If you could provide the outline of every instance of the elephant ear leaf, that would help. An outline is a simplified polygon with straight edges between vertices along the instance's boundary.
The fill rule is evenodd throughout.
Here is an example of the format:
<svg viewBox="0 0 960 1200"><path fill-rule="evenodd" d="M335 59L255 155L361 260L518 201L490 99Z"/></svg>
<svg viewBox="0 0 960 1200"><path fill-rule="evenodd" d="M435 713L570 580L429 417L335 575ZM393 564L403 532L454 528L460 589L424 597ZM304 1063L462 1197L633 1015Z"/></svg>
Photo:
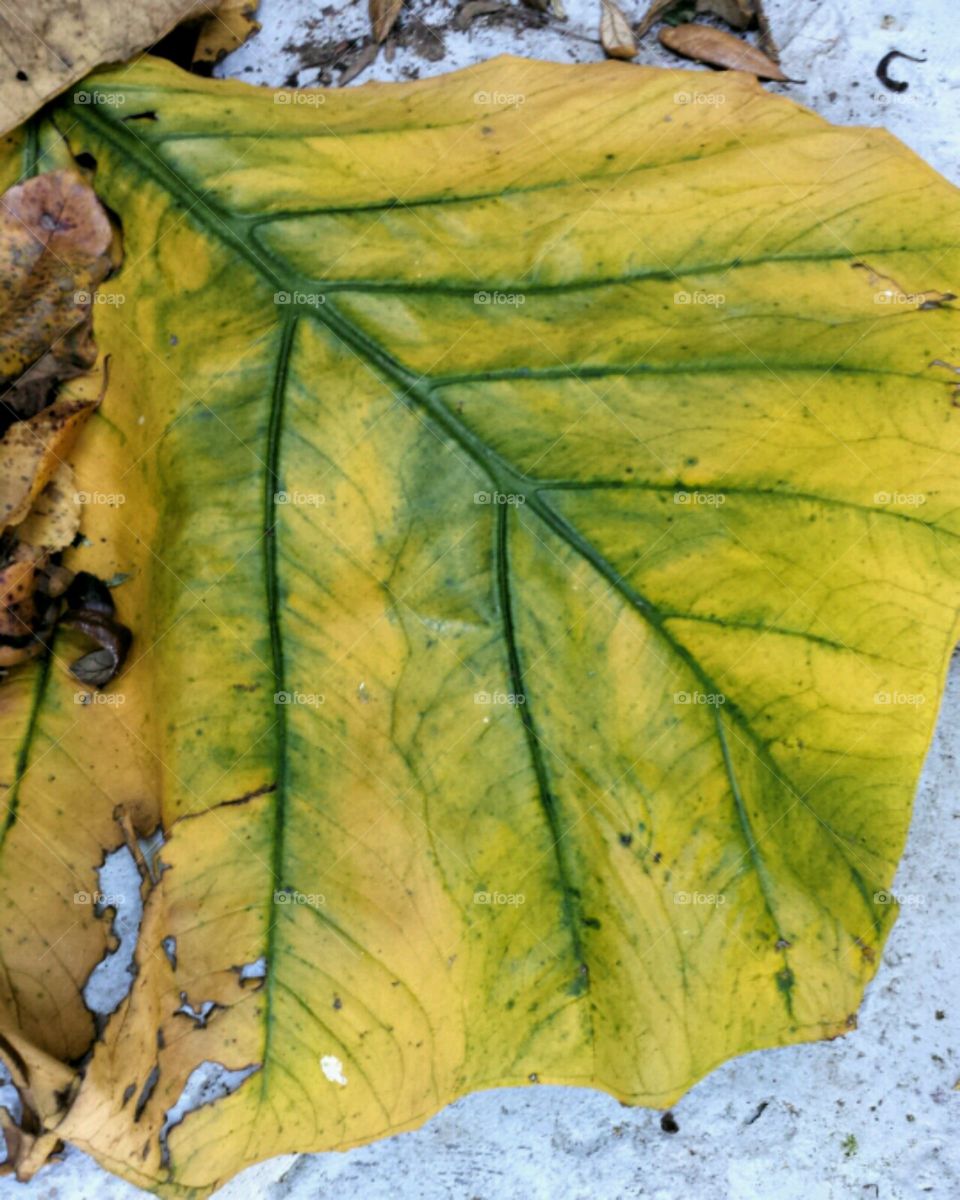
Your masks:
<svg viewBox="0 0 960 1200"><path fill-rule="evenodd" d="M91 512L98 536L72 554L76 569L129 574L116 606L136 638L117 704L92 705L82 735L121 728L144 752L140 770L68 767L77 732L59 726L61 823L140 797L133 824L145 833L155 800L165 836L140 935L133 987L86 1061L57 1132L131 1180L169 1195L205 1194L247 1164L281 1152L342 1148L418 1124L454 1097L484 1086L546 1082L599 1086L630 1104L667 1106L720 1061L749 1050L832 1036L850 1029L897 908L890 890L956 633L960 583L960 414L953 401L960 355L958 194L886 132L836 128L740 76L501 60L438 80L335 92L276 93L193 78L150 59L93 78L53 115L74 153L95 159L97 189L125 228L125 261L96 310L97 345L112 357L109 387L74 454L80 486L127 499ZM45 731L74 684L55 663L19 736L27 775L44 772ZM64 920L44 911L25 936L59 937ZM41 1003L25 990L14 1013Z"/></svg>

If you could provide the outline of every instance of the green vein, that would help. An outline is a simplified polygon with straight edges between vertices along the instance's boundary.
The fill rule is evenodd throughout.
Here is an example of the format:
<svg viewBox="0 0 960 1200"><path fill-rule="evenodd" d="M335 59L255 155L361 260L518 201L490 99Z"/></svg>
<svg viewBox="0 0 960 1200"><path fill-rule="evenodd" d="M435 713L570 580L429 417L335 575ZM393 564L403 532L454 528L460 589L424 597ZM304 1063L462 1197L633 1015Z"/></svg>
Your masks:
<svg viewBox="0 0 960 1200"><path fill-rule="evenodd" d="M272 391L265 460L263 506L263 547L266 608L270 639L274 694L285 691L285 668L279 604L277 509L275 495L282 490L280 471L285 394L291 354L297 326L297 317L291 316L283 323ZM271 719L276 722L276 779L273 793L271 887L267 911L268 927L265 954L267 969L265 997L263 1069L260 1074L262 1092L269 1071L274 977L274 959L279 918L274 897L284 885L283 874L286 824L287 740L288 706L274 701Z"/></svg>
<svg viewBox="0 0 960 1200"><path fill-rule="evenodd" d="M922 519L909 513L890 508L878 507L824 494L739 485L727 486L719 482L709 484L709 492L726 496L743 496L782 503L796 502L846 509L866 515L871 514L919 525L933 532L960 539L960 533ZM636 490L667 494L683 493L704 494L708 489L704 486L685 483L681 480L674 483L660 483L634 478L628 480L536 480L538 490L549 491ZM922 447L933 451L934 447ZM942 456L949 451L940 451Z"/></svg>
<svg viewBox="0 0 960 1200"><path fill-rule="evenodd" d="M512 694L525 698L514 705L522 724L536 780L538 796L546 820L562 898L562 912L569 931L580 974L573 982L581 992L589 981L580 926L581 915L578 891L573 884L573 873L565 848L566 832L563 828L557 800L552 789L531 702L523 672L513 607L508 539L510 518L507 505L500 505L497 512L495 542L496 584L504 639L506 646Z"/></svg>
<svg viewBox="0 0 960 1200"><path fill-rule="evenodd" d="M0 850L5 845L8 832L15 824L18 814L21 788L29 767L29 759L38 725L40 711L51 672L52 655L52 636L50 642L44 645L43 653L37 665L37 671L27 725L17 759L14 778L10 790L6 813L0 835Z"/></svg>
<svg viewBox="0 0 960 1200"><path fill-rule="evenodd" d="M749 812L741 790L724 728L720 706L715 704L713 708L715 727L741 833L766 907L774 923L778 937L778 944L788 942L777 915L775 897L775 884L771 878L755 837ZM791 986L778 988L784 1000L789 1017L794 1018ZM780 951L785 967L785 979L791 978L785 946L781 946Z"/></svg>
<svg viewBox="0 0 960 1200"><path fill-rule="evenodd" d="M751 258L734 258L701 263L680 263L675 267L651 267L613 276L588 277L553 283L518 280L475 280L469 283L452 282L442 279L422 281L415 279L386 282L363 278L324 281L328 291L356 291L365 293L411 295L424 294L473 299L478 291L501 291L529 295L561 295L646 282L668 281L679 282L688 278L719 274L766 265L809 263L849 262L855 266L862 258L901 253L918 254L955 252L955 244L936 247L902 247L864 250L853 253L847 247L837 251L762 255ZM906 315L919 309L907 308L895 315ZM406 209L408 205L398 204L384 208ZM791 314L777 313L775 318L780 321ZM258 247L267 248L262 239L257 237ZM804 319L793 313L792 319Z"/></svg>
<svg viewBox="0 0 960 1200"><path fill-rule="evenodd" d="M542 368L498 368L433 377L432 382L435 389L474 383L531 382L572 378L577 379L603 379L616 377L685 375L739 373L756 374L764 367L771 373L834 375L903 378L925 383L956 387L956 380L935 378L908 372L898 372L869 367L852 367L839 362L802 364L764 361L759 363L755 359L744 362L718 362L643 364L595 364L571 365L566 363Z"/></svg>

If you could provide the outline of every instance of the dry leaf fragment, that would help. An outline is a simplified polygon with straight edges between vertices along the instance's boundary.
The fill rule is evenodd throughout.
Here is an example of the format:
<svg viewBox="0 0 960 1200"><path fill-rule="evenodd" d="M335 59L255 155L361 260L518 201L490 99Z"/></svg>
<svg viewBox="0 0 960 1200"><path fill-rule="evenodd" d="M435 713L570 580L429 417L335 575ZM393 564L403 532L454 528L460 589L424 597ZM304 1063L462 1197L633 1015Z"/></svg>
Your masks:
<svg viewBox="0 0 960 1200"><path fill-rule="evenodd" d="M468 0L458 10L452 24L456 30L463 31L469 29L474 20L482 16L498 13L505 11L506 6L498 0Z"/></svg>
<svg viewBox="0 0 960 1200"><path fill-rule="evenodd" d="M80 503L72 470L66 459L82 426L99 401L61 398L49 403L59 383L87 371L96 357L91 320L92 291L110 269L113 234L109 220L91 188L73 171L54 171L12 187L0 200L0 425L0 666L7 667L36 655L58 612L46 571L52 556L72 543L80 526Z"/></svg>
<svg viewBox="0 0 960 1200"><path fill-rule="evenodd" d="M522 0L526 7L551 15L560 20L566 20L566 13L561 0Z"/></svg>
<svg viewBox="0 0 960 1200"><path fill-rule="evenodd" d="M697 14L712 14L719 17L734 28L741 30L746 30L755 16L754 7L750 0L697 0L696 9Z"/></svg>
<svg viewBox="0 0 960 1200"><path fill-rule="evenodd" d="M380 47L377 42L371 41L357 51L342 72L337 82L338 87L344 87L360 74L375 61Z"/></svg>
<svg viewBox="0 0 960 1200"><path fill-rule="evenodd" d="M371 27L374 39L377 44L381 44L391 31L399 15L403 5L403 0L369 0L369 12Z"/></svg>
<svg viewBox="0 0 960 1200"><path fill-rule="evenodd" d="M64 460L75 440L79 429L96 406L93 401L63 399L56 402L29 420L16 422L10 426L0 441L0 529L18 525L26 518L35 501Z"/></svg>
<svg viewBox="0 0 960 1200"><path fill-rule="evenodd" d="M0 40L7 63L0 85L0 134L18 126L47 101L102 63L124 61L156 42L179 23L197 15L209 15L209 5L203 0L103 0L30 0L25 4L0 6Z"/></svg>
<svg viewBox="0 0 960 1200"><path fill-rule="evenodd" d="M244 43L261 28L256 15L259 0L220 0L219 4L201 27L193 56L193 64L215 64Z"/></svg>
<svg viewBox="0 0 960 1200"><path fill-rule="evenodd" d="M132 635L127 627L106 615L88 610L66 612L61 620L61 624L78 631L97 643L98 648L77 659L70 667L70 671L80 682L97 689L105 687L120 671L132 641Z"/></svg>
<svg viewBox="0 0 960 1200"><path fill-rule="evenodd" d="M641 37L648 32L651 27L672 8L676 7L677 0L652 0L646 12L636 27L636 37Z"/></svg>
<svg viewBox="0 0 960 1200"><path fill-rule="evenodd" d="M719 68L743 71L761 78L782 82L800 82L787 77L776 63L758 49L731 35L706 25L690 23L661 30L658 38L664 46L678 54Z"/></svg>
<svg viewBox="0 0 960 1200"><path fill-rule="evenodd" d="M0 388L3 410L0 414L0 432L12 418L30 417L48 401L56 383L87 371L97 357L91 330L91 304L94 290L111 269L113 234L109 220L91 187L72 171L58 170L29 179L9 189L0 199Z"/></svg>
<svg viewBox="0 0 960 1200"><path fill-rule="evenodd" d="M769 22L763 7L763 0L697 0L696 10L697 14L714 14L734 28L743 31L755 27L759 30L759 47L775 61L779 62L779 51L773 38Z"/></svg>
<svg viewBox="0 0 960 1200"><path fill-rule="evenodd" d="M610 58L631 59L637 54L637 47L630 24L614 0L601 0L600 42L605 52Z"/></svg>
<svg viewBox="0 0 960 1200"><path fill-rule="evenodd" d="M760 48L775 61L779 63L779 52L771 32L770 25L763 6L763 0L697 0L695 12L700 15L712 14L723 20L733 28L744 31L755 26L759 32ZM671 10L679 9L678 0L653 0L636 29L637 38L642 37L658 19L671 16Z"/></svg>
<svg viewBox="0 0 960 1200"><path fill-rule="evenodd" d="M76 574L66 592L67 611L61 619L61 624L78 631L97 643L98 648L73 661L70 671L81 682L97 689L104 687L117 675L122 667L132 641L132 634L128 628L115 619L115 606L109 589L103 581L88 572L82 571Z"/></svg>
<svg viewBox="0 0 960 1200"><path fill-rule="evenodd" d="M23 554L28 546L30 555L37 561L45 560L48 556L65 548L72 543L80 528L81 499L77 492L73 470L68 463L61 463L50 481L39 495L30 513L16 529L19 542L18 552Z"/></svg>

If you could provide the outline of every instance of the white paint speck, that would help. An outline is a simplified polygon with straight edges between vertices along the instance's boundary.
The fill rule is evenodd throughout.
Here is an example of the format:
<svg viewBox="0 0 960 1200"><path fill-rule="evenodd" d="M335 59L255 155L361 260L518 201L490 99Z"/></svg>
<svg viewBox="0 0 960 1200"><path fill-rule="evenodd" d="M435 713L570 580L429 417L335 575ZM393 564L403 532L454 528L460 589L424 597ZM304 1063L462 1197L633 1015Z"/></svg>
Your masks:
<svg viewBox="0 0 960 1200"><path fill-rule="evenodd" d="M346 1086L348 1081L343 1072L343 1064L335 1055L326 1055L321 1058L320 1063L322 1071L327 1079L342 1086Z"/></svg>

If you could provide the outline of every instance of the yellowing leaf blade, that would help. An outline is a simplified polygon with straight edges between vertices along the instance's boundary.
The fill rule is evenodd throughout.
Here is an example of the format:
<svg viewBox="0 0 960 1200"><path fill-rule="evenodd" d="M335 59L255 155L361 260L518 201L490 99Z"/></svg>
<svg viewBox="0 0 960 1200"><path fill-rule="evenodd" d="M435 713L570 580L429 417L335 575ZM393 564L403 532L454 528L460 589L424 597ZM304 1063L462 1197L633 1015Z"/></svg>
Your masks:
<svg viewBox="0 0 960 1200"><path fill-rule="evenodd" d="M112 103L79 104L62 115L74 148L97 158L99 188L127 231L123 315L106 307L96 333L115 370L77 456L78 477L139 498L122 519L98 513L117 570L135 571L126 617L143 647L121 722L148 748L152 772L140 790L161 803L166 869L149 897L133 990L97 1047L59 1133L143 1185L206 1192L252 1160L286 1151L348 1146L417 1124L456 1095L495 1083L566 1082L603 1087L627 1102L666 1106L720 1060L751 1049L837 1035L850 1027L896 909L887 900L957 624L960 583L955 384L960 328L947 296L960 276L956 192L886 134L832 128L744 77L501 61L438 81L325 95L322 111L292 105L279 119L271 94L191 79L157 62L89 81L90 93L136 95L158 118L133 132ZM244 1076L230 1096L165 1126L187 1080L208 1059ZM66 682L54 671L37 710L45 721ZM854 207L845 191L852 174L867 182Z"/></svg>

